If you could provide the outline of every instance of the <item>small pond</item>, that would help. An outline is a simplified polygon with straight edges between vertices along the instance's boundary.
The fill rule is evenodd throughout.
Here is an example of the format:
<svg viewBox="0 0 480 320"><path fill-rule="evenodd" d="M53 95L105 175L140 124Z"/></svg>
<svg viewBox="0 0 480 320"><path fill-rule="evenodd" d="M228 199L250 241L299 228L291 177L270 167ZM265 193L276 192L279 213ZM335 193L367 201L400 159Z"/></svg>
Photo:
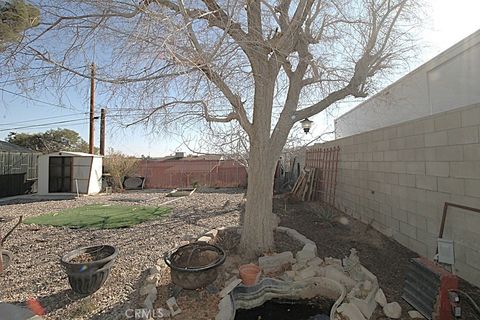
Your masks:
<svg viewBox="0 0 480 320"><path fill-rule="evenodd" d="M237 309L235 316L235 320L251 320L255 319L268 320L329 320L329 314L334 302L333 300L316 300L287 300L273 299L266 302L262 305L258 307L250 309Z"/></svg>

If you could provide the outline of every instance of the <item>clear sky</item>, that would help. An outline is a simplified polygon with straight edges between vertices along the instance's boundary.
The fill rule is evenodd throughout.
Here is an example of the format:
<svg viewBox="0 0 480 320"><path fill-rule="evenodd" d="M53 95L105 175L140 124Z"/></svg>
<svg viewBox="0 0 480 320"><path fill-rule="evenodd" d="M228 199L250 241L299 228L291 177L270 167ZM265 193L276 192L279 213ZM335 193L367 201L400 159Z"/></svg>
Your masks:
<svg viewBox="0 0 480 320"><path fill-rule="evenodd" d="M38 100L44 101L50 104L30 100L8 92L0 91L0 139L4 140L10 131L23 132L37 132L59 127L73 129L80 133L83 138L88 141L88 92L89 82L85 79L84 88L80 88L79 92L68 92L67 97L75 109L67 109L57 106L58 101L47 92L38 95ZM478 16L480 9L480 0L427 0L427 6L428 18L421 35L423 51L417 62L411 65L412 69L425 62L470 34L480 29L480 20ZM174 135L158 137L150 134L140 126L123 130L117 125L111 125L114 120L109 118L107 126L107 146L128 154L139 155L161 156L170 154L176 151L188 151L182 145L182 140ZM314 123L312 133L305 137L305 141L315 138L321 133L332 130L333 119L343 112L345 112L355 105L344 103L342 107L313 117ZM24 126L41 125L47 123L74 120L79 121L69 123L40 126L33 128L20 128ZM102 97L97 97L98 108L102 107ZM97 146L99 127L97 122L96 135Z"/></svg>

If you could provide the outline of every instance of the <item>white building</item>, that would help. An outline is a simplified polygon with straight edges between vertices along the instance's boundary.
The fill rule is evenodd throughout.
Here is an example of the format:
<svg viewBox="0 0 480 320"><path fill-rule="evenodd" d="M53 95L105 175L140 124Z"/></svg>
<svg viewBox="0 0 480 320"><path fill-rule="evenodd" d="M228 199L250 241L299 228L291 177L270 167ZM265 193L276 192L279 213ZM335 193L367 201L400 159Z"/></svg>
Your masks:
<svg viewBox="0 0 480 320"><path fill-rule="evenodd" d="M384 89L377 94L335 120L336 139L397 124L474 104L480 103L480 30L479 30L448 49L410 73Z"/></svg>
<svg viewBox="0 0 480 320"><path fill-rule="evenodd" d="M39 156L38 163L38 194L43 195L63 193L96 194L101 191L102 183L102 168L103 160L101 156L77 152L65 152L61 151L45 155Z"/></svg>

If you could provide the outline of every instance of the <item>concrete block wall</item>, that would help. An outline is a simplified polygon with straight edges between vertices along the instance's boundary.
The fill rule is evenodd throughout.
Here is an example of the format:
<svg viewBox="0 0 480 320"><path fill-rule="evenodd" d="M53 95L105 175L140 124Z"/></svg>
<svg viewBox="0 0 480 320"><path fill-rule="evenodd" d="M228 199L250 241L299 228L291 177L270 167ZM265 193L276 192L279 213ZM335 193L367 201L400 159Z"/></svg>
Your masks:
<svg viewBox="0 0 480 320"><path fill-rule="evenodd" d="M322 147L340 146L339 167L337 180L336 207L366 223L371 223L373 227L421 255L432 258L436 250L436 245L444 203L447 201L480 209L480 104L477 104L428 117L328 142L317 146ZM448 213L444 237L455 241L456 272L467 281L480 287L480 214L458 209L450 208Z"/></svg>

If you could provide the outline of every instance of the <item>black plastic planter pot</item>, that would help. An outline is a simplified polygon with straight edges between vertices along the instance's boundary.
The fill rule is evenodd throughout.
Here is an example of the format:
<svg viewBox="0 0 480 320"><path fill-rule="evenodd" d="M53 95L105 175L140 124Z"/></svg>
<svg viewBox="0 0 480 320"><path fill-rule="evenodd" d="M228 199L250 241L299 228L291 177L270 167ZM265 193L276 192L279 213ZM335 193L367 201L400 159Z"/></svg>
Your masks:
<svg viewBox="0 0 480 320"><path fill-rule="evenodd" d="M108 276L118 254L118 251L116 247L108 245L99 245L97 246L93 246L80 248L67 253L61 259L61 263L67 273L70 285L73 291L80 294L87 295L93 294L95 292L104 284Z"/></svg>
<svg viewBox="0 0 480 320"><path fill-rule="evenodd" d="M164 257L165 262L171 268L171 278L173 283L185 289L195 289L205 287L217 279L218 272L218 267L224 263L225 259L225 252L220 247L201 242L197 242L182 246L178 248Z"/></svg>

